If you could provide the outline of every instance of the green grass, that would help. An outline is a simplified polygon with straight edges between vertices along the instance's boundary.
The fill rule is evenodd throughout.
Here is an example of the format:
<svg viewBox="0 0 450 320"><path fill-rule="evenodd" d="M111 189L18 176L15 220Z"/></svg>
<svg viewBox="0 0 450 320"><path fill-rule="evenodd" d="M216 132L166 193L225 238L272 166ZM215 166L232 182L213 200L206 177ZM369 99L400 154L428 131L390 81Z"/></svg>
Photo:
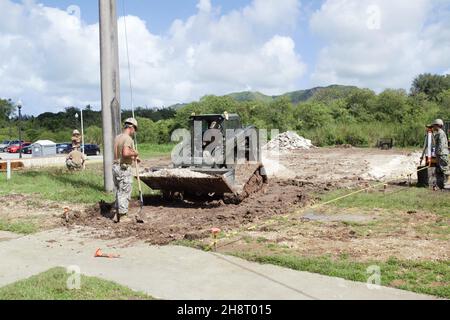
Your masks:
<svg viewBox="0 0 450 320"><path fill-rule="evenodd" d="M0 300L152 300L153 298L143 293L135 292L128 288L117 284L113 282L103 280L98 278L81 275L80 290L69 290L67 287L67 282L69 275L64 268L55 268L40 274L4 287L0 288Z"/></svg>
<svg viewBox="0 0 450 320"><path fill-rule="evenodd" d="M5 173L0 173L0 196L13 193L24 194L39 194L42 199L72 203L79 203L90 204L98 202L101 200L110 201L114 201L114 195L107 193L103 191L103 174L101 166L97 165L91 165L86 171L71 173L64 168L53 168L37 170L30 170L13 172L11 181L7 182ZM163 145L143 144L138 146L143 160L154 157L170 155L173 145ZM143 184L144 192L149 193L152 191ZM137 187L133 188L133 197L138 195Z"/></svg>
<svg viewBox="0 0 450 320"><path fill-rule="evenodd" d="M41 198L54 201L62 201L72 203L84 203L88 204L98 202L102 199L106 201L113 201L113 195L103 191L103 176L100 170L91 169L81 172L71 173L64 169L47 169L45 170L35 170L14 172L10 181L6 181L5 174L0 174L0 196L14 193L21 194L38 194Z"/></svg>
<svg viewBox="0 0 450 320"><path fill-rule="evenodd" d="M10 181L7 181L4 173L0 173L0 196L14 193L19 194L38 194L40 198L53 201L60 201L77 204L81 203L86 204L91 204L96 203L102 200L109 202L114 201L114 195L103 191L104 185L102 169L98 168L90 168L81 172L70 173L66 169L58 168L53 169L22 171L14 172ZM144 194L153 192L143 183L143 190ZM138 197L138 189L136 185L133 188L133 197Z"/></svg>
<svg viewBox="0 0 450 320"><path fill-rule="evenodd" d="M450 194L446 192L436 192L423 188L408 187L395 189L391 186L386 193L376 191L367 193L361 193L338 201L332 204L342 208L365 208L372 209L376 208L385 209L391 209L407 211L417 211L419 210L427 212L440 214L446 216L450 216ZM346 191L340 190L338 191L329 193L322 197L322 202L326 202L341 196L351 193L351 191Z"/></svg>
<svg viewBox="0 0 450 320"><path fill-rule="evenodd" d="M450 298L450 262L402 261L392 258L386 262L354 262L343 256L339 260L334 260L329 257L309 258L302 257L285 254L275 254L270 256L253 253L244 253L230 253L236 256L252 261L264 264L272 264L300 271L310 272L330 276L337 277L359 282L367 282L368 278L371 274L367 274L367 268L372 265L379 266L381 271L381 285L393 287L418 293L427 294L445 298Z"/></svg>
<svg viewBox="0 0 450 320"><path fill-rule="evenodd" d="M3 231L7 231L19 234L23 234L26 235L35 233L39 230L38 226L34 223L30 221L24 221L10 222L3 219L0 219L0 230Z"/></svg>
<svg viewBox="0 0 450 320"><path fill-rule="evenodd" d="M138 147L141 159L147 159L155 157L166 156L170 156L171 152L175 145L173 144L139 144Z"/></svg>

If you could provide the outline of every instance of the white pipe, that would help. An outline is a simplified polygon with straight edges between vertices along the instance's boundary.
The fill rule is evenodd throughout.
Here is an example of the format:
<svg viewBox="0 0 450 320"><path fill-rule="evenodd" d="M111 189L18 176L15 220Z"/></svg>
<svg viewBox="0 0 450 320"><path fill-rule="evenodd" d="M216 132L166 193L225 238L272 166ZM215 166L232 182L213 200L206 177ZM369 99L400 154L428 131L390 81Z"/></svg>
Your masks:
<svg viewBox="0 0 450 320"><path fill-rule="evenodd" d="M7 160L7 179L8 181L11 180L11 161L9 160Z"/></svg>

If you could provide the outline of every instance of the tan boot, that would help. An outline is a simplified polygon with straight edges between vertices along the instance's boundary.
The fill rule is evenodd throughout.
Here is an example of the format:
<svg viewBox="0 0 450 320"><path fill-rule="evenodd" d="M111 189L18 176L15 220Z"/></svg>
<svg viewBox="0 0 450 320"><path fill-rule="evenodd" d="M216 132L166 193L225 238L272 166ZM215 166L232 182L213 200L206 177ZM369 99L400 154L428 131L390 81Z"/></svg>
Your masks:
<svg viewBox="0 0 450 320"><path fill-rule="evenodd" d="M128 223L133 222L133 219L127 214L123 215L120 215L119 221L124 223Z"/></svg>

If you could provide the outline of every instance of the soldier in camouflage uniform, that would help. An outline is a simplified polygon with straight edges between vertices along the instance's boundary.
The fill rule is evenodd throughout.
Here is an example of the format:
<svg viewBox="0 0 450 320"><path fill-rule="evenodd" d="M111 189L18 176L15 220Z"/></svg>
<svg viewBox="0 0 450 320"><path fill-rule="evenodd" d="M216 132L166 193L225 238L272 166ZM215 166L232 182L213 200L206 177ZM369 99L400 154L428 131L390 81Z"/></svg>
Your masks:
<svg viewBox="0 0 450 320"><path fill-rule="evenodd" d="M444 123L442 119L437 119L432 123L434 135L434 139L436 151L435 150L437 162L436 169L436 173L437 187L443 190L448 179L448 175L450 174L449 167L449 157L448 138L443 129Z"/></svg>
<svg viewBox="0 0 450 320"><path fill-rule="evenodd" d="M131 198L132 186L132 165L135 160L139 162L138 154L135 150L134 142L132 137L138 129L138 124L136 120L132 118L125 120L124 130L122 134L116 137L114 145L115 157L113 168L113 175L116 192L116 209L117 211L114 218L114 222L119 223L121 218L127 217L129 206L129 202Z"/></svg>

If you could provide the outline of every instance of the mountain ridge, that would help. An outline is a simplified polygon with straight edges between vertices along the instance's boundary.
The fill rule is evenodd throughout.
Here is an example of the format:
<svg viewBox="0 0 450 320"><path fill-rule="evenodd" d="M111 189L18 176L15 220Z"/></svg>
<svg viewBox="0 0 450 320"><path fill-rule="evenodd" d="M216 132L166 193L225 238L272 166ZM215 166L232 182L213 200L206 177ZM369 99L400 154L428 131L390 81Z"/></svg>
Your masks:
<svg viewBox="0 0 450 320"><path fill-rule="evenodd" d="M235 92L224 95L221 97L230 97L240 102L258 101L265 102L271 102L279 98L286 97L293 103L296 104L307 101L319 92L332 89L343 91L343 92L359 88L354 86L339 85L335 84L327 86L324 87L320 86L307 89L293 91L289 92L279 95L267 95L258 91L249 91ZM182 107L187 105L187 103L179 103L169 107L171 108L178 109Z"/></svg>

